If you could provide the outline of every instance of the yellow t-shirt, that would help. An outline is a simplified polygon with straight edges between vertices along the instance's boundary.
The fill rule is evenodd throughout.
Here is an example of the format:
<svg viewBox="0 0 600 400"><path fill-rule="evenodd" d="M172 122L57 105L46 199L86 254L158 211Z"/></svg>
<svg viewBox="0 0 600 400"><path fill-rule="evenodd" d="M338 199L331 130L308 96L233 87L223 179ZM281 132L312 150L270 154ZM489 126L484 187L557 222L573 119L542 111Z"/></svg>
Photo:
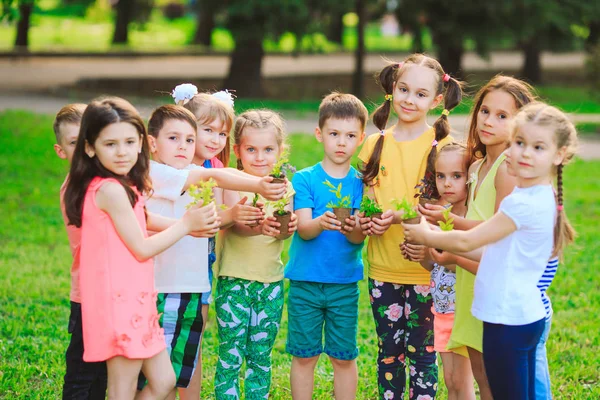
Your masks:
<svg viewBox="0 0 600 400"><path fill-rule="evenodd" d="M280 281L284 278L283 269L283 264L281 260L281 253L283 249L283 241L270 236L259 235L253 236L241 236L231 229L227 229L218 233L217 244L217 267L214 272L218 276L225 276L267 283ZM263 197L259 195L259 202L265 203L265 209L266 216L272 216L274 209ZM295 192L290 182L288 183L287 196L292 197ZM239 192L242 199L246 195L251 201L255 193Z"/></svg>
<svg viewBox="0 0 600 400"><path fill-rule="evenodd" d="M380 162L380 170L373 188L377 201L382 205L384 210L393 209L392 199L400 200L405 197L416 205L418 201L414 197L417 191L415 187L424 176L426 168L427 158L435 136L433 127L412 141L398 142L393 138L393 127L385 132L384 142ZM406 260L402 255L399 246L404 240L403 228L399 225L393 225L381 236L369 237L367 252L367 257L369 264L369 277L376 280L391 283L429 285L430 281L430 273L423 268L419 263ZM373 133L366 141L359 155L359 159L366 164L380 135ZM450 143L453 139L449 136L438 144L438 149L444 145Z"/></svg>

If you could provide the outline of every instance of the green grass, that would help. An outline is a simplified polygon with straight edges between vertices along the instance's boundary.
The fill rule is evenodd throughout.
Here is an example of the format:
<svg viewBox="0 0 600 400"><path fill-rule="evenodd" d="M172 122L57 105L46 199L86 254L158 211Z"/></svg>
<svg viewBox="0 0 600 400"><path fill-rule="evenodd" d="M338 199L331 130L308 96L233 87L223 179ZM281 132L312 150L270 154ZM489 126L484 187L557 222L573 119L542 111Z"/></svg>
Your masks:
<svg viewBox="0 0 600 400"><path fill-rule="evenodd" d="M64 371L64 354L69 338L67 332L70 254L58 203L58 190L67 170L66 164L53 153L52 117L11 110L0 114L0 201L2 213L0 225L0 311L0 399L58 399ZM548 346L551 373L555 395L559 399L600 399L600 354L600 293L598 289L599 247L597 228L600 223L600 182L593 177L600 176L600 162L576 162L565 170L565 191L567 211L579 234L577 245L568 250L565 262L559 269L556 281L549 291L555 308L554 323ZM361 284L359 326L359 399L376 399L376 337L366 290L366 281ZM285 314L273 355L273 382L272 399L290 399L289 375L290 357L284 352L287 318ZM312 136L296 134L290 137L292 151L291 162L300 169L320 160L322 152ZM203 398L212 399L212 379L215 369L216 329L213 310L203 348L205 357ZM315 399L332 399L332 369L324 356L317 366ZM446 399L442 384L439 399Z"/></svg>

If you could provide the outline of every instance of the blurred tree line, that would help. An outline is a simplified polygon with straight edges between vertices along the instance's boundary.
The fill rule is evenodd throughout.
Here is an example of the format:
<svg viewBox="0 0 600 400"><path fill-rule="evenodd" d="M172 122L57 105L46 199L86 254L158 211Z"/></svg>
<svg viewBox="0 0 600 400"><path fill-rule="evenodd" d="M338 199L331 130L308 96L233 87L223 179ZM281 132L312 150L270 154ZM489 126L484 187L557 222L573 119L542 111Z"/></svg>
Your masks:
<svg viewBox="0 0 600 400"><path fill-rule="evenodd" d="M403 30L413 35L412 50L418 52L424 50L422 39L425 29L430 33L437 56L446 71L459 77L462 73L461 63L467 41L472 42L480 55L487 56L492 45L502 39L511 40L524 55L521 77L533 83L541 82L541 51L561 51L573 49L576 42L584 41L586 50L590 52L597 51L600 34L600 1L564 0L500 0L492 1L470 0L348 0L174 0L170 2L161 1L162 11L167 18L181 17L187 12L193 12L197 19L193 42L210 48L213 29L217 26L217 20L230 31L236 45L230 56L232 61L223 87L235 87L240 95L259 98L263 93L262 80L262 61L265 54L263 42L266 38L277 39L287 31L296 35L298 51L302 36L316 32L324 32L330 42L342 43L344 29L343 16L354 12L358 19L356 26L355 72L353 79L353 92L359 95L363 93L363 60L365 52L365 26L367 22L378 20L385 14L394 14ZM111 0L114 16L113 44L127 44L131 23L147 21L152 10L157 7L155 0ZM15 50L27 51L31 16L35 9L35 0L1 0L3 18L16 21ZM73 7L84 15L86 9L97 0L62 0L62 7Z"/></svg>

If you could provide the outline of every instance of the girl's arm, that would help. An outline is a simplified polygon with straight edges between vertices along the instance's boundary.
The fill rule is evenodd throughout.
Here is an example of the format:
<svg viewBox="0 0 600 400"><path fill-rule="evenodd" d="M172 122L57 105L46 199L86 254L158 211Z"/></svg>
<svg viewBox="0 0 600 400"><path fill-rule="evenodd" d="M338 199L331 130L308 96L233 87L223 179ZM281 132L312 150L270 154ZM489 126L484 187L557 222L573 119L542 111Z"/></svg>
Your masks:
<svg viewBox="0 0 600 400"><path fill-rule="evenodd" d="M126 192L122 185L112 182L106 182L98 190L95 198L98 208L106 212L111 219L121 239L139 261L144 261L162 252L186 235L193 231L215 229L219 224L214 203L204 207L191 209L184 216L167 229L150 237L144 237L144 233L138 222Z"/></svg>
<svg viewBox="0 0 600 400"><path fill-rule="evenodd" d="M506 160L499 165L495 178L496 198L494 212L498 211L501 201L513 191L516 185L516 177L510 174L509 174Z"/></svg>
<svg viewBox="0 0 600 400"><path fill-rule="evenodd" d="M184 192L191 184L196 184L201 181L206 181L212 178L217 182L217 186L224 189L258 193L269 200L279 200L286 194L286 183L271 183L273 178L269 176L260 178L243 172L233 168L197 168L190 171L188 178L183 188Z"/></svg>
<svg viewBox="0 0 600 400"><path fill-rule="evenodd" d="M515 222L501 211L471 230L465 231L460 231L456 230L447 232L432 230L423 216L420 224L416 225L402 224L405 234L406 240L413 243L422 244L431 248L437 248L455 253L465 253L495 242L509 235L517 229Z"/></svg>
<svg viewBox="0 0 600 400"><path fill-rule="evenodd" d="M475 260L470 259L466 257L467 254L476 253L482 253L483 248L479 248L469 253L465 253L461 255L458 255L445 251L441 253L434 249L430 249L430 254L432 258L437 264L442 265L451 270L455 271L455 266L457 265L462 268L475 275L477 273L479 265L479 259Z"/></svg>
<svg viewBox="0 0 600 400"><path fill-rule="evenodd" d="M391 210L386 210L382 215L381 219L364 217L362 213L358 214L360 227L363 235L368 236L378 236L383 235L392 224L393 223L401 223L399 222L395 222L397 217L395 213ZM373 186L365 186L366 191L369 196L376 199L374 192ZM399 218L398 221L402 221Z"/></svg>

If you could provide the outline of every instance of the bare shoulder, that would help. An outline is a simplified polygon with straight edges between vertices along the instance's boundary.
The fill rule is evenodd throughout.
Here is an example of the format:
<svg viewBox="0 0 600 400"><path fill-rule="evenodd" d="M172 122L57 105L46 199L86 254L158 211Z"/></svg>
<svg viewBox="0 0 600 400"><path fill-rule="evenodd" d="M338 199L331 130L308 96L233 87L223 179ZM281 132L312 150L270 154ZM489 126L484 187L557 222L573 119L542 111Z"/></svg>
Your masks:
<svg viewBox="0 0 600 400"><path fill-rule="evenodd" d="M127 193L124 187L120 183L113 181L107 181L101 185L96 193L96 203L100 209L104 210L111 209L116 209L119 205L124 204L129 205L129 201Z"/></svg>
<svg viewBox="0 0 600 400"><path fill-rule="evenodd" d="M484 159L480 159L478 160L477 160L471 164L468 170L468 173L469 175L475 172L483 160Z"/></svg>
<svg viewBox="0 0 600 400"><path fill-rule="evenodd" d="M510 174L508 170L508 166L506 160L503 160L499 166L498 167L495 178L495 185L497 186L501 184L507 183L511 183L515 181L515 177Z"/></svg>

